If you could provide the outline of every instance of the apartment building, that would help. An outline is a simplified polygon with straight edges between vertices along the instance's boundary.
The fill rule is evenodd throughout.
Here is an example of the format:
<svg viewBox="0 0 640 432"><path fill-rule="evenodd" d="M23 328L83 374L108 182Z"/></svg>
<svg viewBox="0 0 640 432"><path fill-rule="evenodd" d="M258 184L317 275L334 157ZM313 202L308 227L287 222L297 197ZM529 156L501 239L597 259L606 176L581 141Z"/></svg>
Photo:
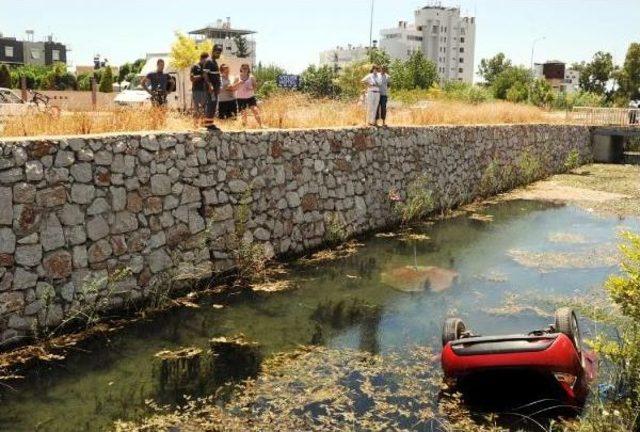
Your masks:
<svg viewBox="0 0 640 432"><path fill-rule="evenodd" d="M31 64L38 65L50 65L57 62L67 63L67 47L63 44L54 41L52 36L48 36L45 41L21 40L14 37L4 37L0 32L0 63L19 65Z"/></svg>
<svg viewBox="0 0 640 432"><path fill-rule="evenodd" d="M256 43L254 39L248 36L255 34L257 32L250 30L234 29L231 24L231 20L228 16L225 22L219 18L216 23L212 24L200 29L188 32L198 40L207 39L223 47L223 56L228 57L234 57L239 58L238 53L237 38L242 37L246 42L246 46L248 53L245 61L255 67L256 61Z"/></svg>
<svg viewBox="0 0 640 432"><path fill-rule="evenodd" d="M385 50L391 57L404 60L414 52L420 50L424 55L435 63L442 82L451 81L473 82L474 67L476 24L475 17L462 17L460 8L433 5L424 7L415 11L413 24L401 20L395 28L383 29L381 33L380 48Z"/></svg>
<svg viewBox="0 0 640 432"><path fill-rule="evenodd" d="M367 58L367 47L349 45L346 47L339 46L334 49L324 51L320 53L320 66L330 65L336 71L340 70L348 64L356 61L360 61Z"/></svg>
<svg viewBox="0 0 640 432"><path fill-rule="evenodd" d="M567 68L565 62L554 60L543 63L536 63L533 70L535 78L544 78L554 90L569 93L573 93L579 91L580 72L574 69Z"/></svg>

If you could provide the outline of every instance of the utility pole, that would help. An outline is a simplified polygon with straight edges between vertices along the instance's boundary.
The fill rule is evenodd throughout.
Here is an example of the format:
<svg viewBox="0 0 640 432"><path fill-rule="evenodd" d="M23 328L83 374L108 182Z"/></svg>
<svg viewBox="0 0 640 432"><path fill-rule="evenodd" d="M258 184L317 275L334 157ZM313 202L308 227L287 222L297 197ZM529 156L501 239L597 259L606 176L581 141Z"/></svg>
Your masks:
<svg viewBox="0 0 640 432"><path fill-rule="evenodd" d="M369 48L372 49L373 47L373 24L374 14L375 0L371 0L371 6L370 23L370 27L369 44Z"/></svg>
<svg viewBox="0 0 640 432"><path fill-rule="evenodd" d="M537 43L538 42L546 39L546 37L539 37L532 42L531 59L531 71L533 76L534 70L534 57L535 47Z"/></svg>

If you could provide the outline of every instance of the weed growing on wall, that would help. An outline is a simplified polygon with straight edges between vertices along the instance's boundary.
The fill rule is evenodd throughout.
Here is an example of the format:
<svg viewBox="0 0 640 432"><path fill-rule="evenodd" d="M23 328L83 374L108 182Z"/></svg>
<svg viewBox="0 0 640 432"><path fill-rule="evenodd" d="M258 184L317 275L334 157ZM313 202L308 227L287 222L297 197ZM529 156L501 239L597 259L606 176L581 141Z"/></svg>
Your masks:
<svg viewBox="0 0 640 432"><path fill-rule="evenodd" d="M243 283L251 283L260 280L266 268L267 262L269 261L264 246L253 241L253 236L247 236L248 231L246 226L251 214L250 204L252 199L252 188L248 187L239 202L234 211L234 231L231 235L230 241L234 263L238 273L238 282Z"/></svg>
<svg viewBox="0 0 640 432"><path fill-rule="evenodd" d="M392 201L395 201L394 210L404 224L421 219L433 211L435 207L435 201L433 196L433 192L429 189L430 183L426 175L422 175L409 184L406 191L406 197L404 201L399 198L399 193L392 191L390 194Z"/></svg>
<svg viewBox="0 0 640 432"><path fill-rule="evenodd" d="M528 184L536 180L541 177L542 173L542 167L539 159L528 151L525 151L521 157L518 162L519 173L521 178L521 180L524 184Z"/></svg>
<svg viewBox="0 0 640 432"><path fill-rule="evenodd" d="M500 173L500 167L498 161L492 160L487 167L483 173L482 177L480 181L479 191L481 196L486 197L490 196L498 192L502 188Z"/></svg>
<svg viewBox="0 0 640 432"><path fill-rule="evenodd" d="M578 151L579 150L573 149L568 153L564 163L564 166L567 171L571 171L579 167L580 165L580 155Z"/></svg>
<svg viewBox="0 0 640 432"><path fill-rule="evenodd" d="M332 244L338 244L342 243L348 239L348 233L343 218L339 213L328 213L325 217L325 229L324 238L327 243Z"/></svg>

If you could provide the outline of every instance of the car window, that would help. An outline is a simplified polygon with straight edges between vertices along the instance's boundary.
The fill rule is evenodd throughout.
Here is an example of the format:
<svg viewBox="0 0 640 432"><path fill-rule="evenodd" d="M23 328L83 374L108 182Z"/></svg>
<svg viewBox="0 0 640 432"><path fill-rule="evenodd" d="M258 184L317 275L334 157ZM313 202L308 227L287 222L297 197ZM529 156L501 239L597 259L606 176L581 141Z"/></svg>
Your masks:
<svg viewBox="0 0 640 432"><path fill-rule="evenodd" d="M22 103L22 100L13 93L14 92L3 90L5 91L0 91L0 101L3 103L14 103L18 104Z"/></svg>
<svg viewBox="0 0 640 432"><path fill-rule="evenodd" d="M6 91L5 90L4 95L9 103L16 103L18 104L23 103L22 99L20 98L12 92L10 91Z"/></svg>

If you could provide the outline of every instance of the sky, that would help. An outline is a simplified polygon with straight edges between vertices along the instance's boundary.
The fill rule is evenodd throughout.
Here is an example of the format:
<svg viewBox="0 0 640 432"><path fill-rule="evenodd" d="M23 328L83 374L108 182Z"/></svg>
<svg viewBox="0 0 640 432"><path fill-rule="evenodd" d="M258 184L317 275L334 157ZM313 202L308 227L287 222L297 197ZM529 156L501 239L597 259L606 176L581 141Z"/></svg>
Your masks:
<svg viewBox="0 0 640 432"><path fill-rule="evenodd" d="M294 73L300 72L310 64L319 62L319 51L349 44L368 44L371 0L243 0L239 1L201 0L66 0L62 2L47 0L0 0L0 31L6 36L24 37L26 29L35 29L37 39L44 39L48 33L71 48L70 61L71 65L91 65L94 54L99 53L114 65L144 57L147 52L168 52L176 31L188 32L229 16L233 27L256 30L257 59L264 64L277 64ZM611 52L618 63L623 62L627 47L633 41L640 42L640 0L441 0L443 6L460 6L464 14L477 17L475 68L481 59L502 51L517 64L529 65L533 40L545 37L535 45L535 62L554 59L570 63L589 59L599 50ZM431 0L375 0L374 40L382 28L395 27L400 20L413 21L413 10L428 4Z"/></svg>

